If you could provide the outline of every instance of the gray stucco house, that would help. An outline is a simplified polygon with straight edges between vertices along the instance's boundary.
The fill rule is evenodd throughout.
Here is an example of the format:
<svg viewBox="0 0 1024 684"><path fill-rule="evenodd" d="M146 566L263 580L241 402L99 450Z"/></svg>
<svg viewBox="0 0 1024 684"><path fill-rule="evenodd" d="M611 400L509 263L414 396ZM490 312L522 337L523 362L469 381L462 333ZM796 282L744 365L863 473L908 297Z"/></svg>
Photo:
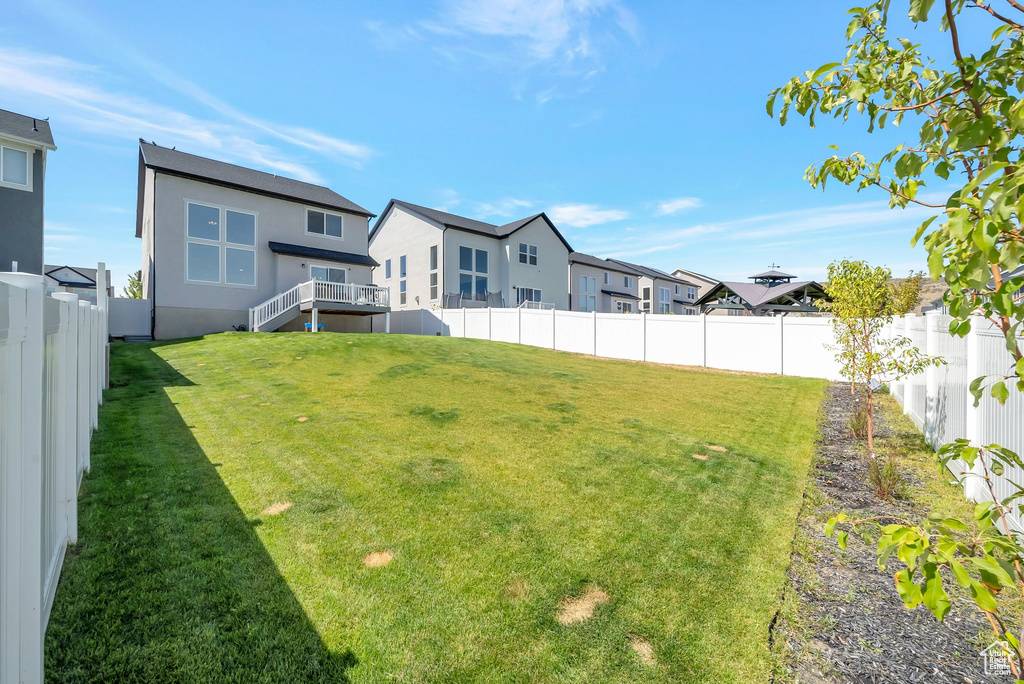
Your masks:
<svg viewBox="0 0 1024 684"><path fill-rule="evenodd" d="M662 314L695 315L699 312L694 303L698 298L698 285L692 281L672 275L653 268L616 259L609 259L614 263L631 269L639 273L639 290L641 311L648 313Z"/></svg>
<svg viewBox="0 0 1024 684"><path fill-rule="evenodd" d="M636 270L621 263L579 252L574 252L569 255L569 276L571 311L595 311L601 313L640 313L639 284L642 274Z"/></svg>
<svg viewBox="0 0 1024 684"><path fill-rule="evenodd" d="M56 150L48 121L0 109L0 271L16 270L28 273L43 274L44 209L44 187L47 151ZM16 261L17 269L12 268Z"/></svg>
<svg viewBox="0 0 1024 684"><path fill-rule="evenodd" d="M140 140L136 237L143 241L142 294L153 302L153 339L181 338L231 330L300 330L321 324L329 331L371 331L371 315L390 311L386 291L369 285L375 261L368 256L368 221L374 214L327 188L170 149Z"/></svg>

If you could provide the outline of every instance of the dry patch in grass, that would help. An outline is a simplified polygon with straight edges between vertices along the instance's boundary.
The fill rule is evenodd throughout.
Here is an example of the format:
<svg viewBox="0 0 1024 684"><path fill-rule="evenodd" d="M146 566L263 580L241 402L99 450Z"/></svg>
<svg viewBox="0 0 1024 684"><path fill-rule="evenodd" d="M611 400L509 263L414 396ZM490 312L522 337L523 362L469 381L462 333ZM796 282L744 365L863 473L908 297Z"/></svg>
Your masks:
<svg viewBox="0 0 1024 684"><path fill-rule="evenodd" d="M389 551L381 551L379 552L373 552L364 557L362 561L365 567L374 568L385 566L391 563L394 559L394 555Z"/></svg>
<svg viewBox="0 0 1024 684"><path fill-rule="evenodd" d="M243 395L238 395L237 399L244 399L252 397L252 395L250 394L241 394Z"/></svg>
<svg viewBox="0 0 1024 684"><path fill-rule="evenodd" d="M725 447L718 445L706 444L705 446L712 451L723 452L728 451Z"/></svg>
<svg viewBox="0 0 1024 684"><path fill-rule="evenodd" d="M261 401L260 406L269 406L270 404L270 402L262 402Z"/></svg>
<svg viewBox="0 0 1024 684"><path fill-rule="evenodd" d="M208 364L204 363L200 363L196 365L200 366L205 366Z"/></svg>
<svg viewBox="0 0 1024 684"><path fill-rule="evenodd" d="M652 645L644 639L637 637L630 637L630 643L631 647L638 656L643 664L650 666L656 665L657 661L654 655L654 650Z"/></svg>
<svg viewBox="0 0 1024 684"><path fill-rule="evenodd" d="M708 455L698 453L694 453L690 455L696 459L704 461L707 461L709 457Z"/></svg>
<svg viewBox="0 0 1024 684"><path fill-rule="evenodd" d="M589 587L583 596L575 598L567 598L558 613L557 619L560 624L567 625L582 622L592 618L597 605L608 603L610 598L604 591L596 587Z"/></svg>
<svg viewBox="0 0 1024 684"><path fill-rule="evenodd" d="M517 579L505 587L504 592L505 596L509 601L518 602L525 600L529 597L529 585L525 580Z"/></svg>
<svg viewBox="0 0 1024 684"><path fill-rule="evenodd" d="M296 420L299 422L306 422L308 419L308 417L302 416L303 417L298 417Z"/></svg>
<svg viewBox="0 0 1024 684"><path fill-rule="evenodd" d="M266 508L261 513L261 515L271 516L280 514L293 506L293 503L289 501L285 501L281 502L277 502Z"/></svg>

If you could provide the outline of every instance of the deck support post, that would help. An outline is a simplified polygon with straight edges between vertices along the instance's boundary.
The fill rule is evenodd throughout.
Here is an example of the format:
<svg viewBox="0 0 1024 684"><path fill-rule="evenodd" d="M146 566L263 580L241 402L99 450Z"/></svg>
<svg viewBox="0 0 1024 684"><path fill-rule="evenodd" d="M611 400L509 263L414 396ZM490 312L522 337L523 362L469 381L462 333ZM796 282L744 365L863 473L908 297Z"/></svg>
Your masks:
<svg viewBox="0 0 1024 684"><path fill-rule="evenodd" d="M385 313L385 333L388 334L390 333L390 326L391 316L390 311Z"/></svg>
<svg viewBox="0 0 1024 684"><path fill-rule="evenodd" d="M311 314L311 332L318 333L318 309L314 307Z"/></svg>

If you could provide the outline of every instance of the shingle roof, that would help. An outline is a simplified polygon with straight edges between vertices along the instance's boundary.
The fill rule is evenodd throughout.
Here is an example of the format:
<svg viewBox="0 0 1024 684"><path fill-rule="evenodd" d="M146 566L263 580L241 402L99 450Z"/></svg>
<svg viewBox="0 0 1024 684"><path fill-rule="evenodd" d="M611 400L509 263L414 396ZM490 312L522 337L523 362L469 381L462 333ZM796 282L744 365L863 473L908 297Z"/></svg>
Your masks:
<svg viewBox="0 0 1024 684"><path fill-rule="evenodd" d="M795 291L800 290L809 285L821 290L821 285L814 281L802 281L770 286L761 284L730 282L723 282L716 288L711 289L703 296L699 298L696 304L703 304L717 297L718 292L723 288L727 288L752 307L756 307Z"/></svg>
<svg viewBox="0 0 1024 684"><path fill-rule="evenodd" d="M65 265L43 265L43 272L44 274L59 282L63 286L95 287L97 275L97 268L76 267ZM82 281L60 281L51 274L66 268L82 277ZM107 278L107 286L111 286L111 273L109 268L106 272Z"/></svg>
<svg viewBox="0 0 1024 684"><path fill-rule="evenodd" d="M691 282L671 275L660 270L612 258L608 260L627 266L633 269L642 275L654 279L666 280L691 286L697 286L697 284Z"/></svg>
<svg viewBox="0 0 1024 684"><path fill-rule="evenodd" d="M0 109L0 135L6 135L24 141L34 143L49 149L56 149L49 124L46 120L26 116L6 110Z"/></svg>
<svg viewBox="0 0 1024 684"><path fill-rule="evenodd" d="M295 200L322 207L370 217L374 214L328 188L171 149L140 140L140 148L145 166L173 174L185 176L284 199Z"/></svg>
<svg viewBox="0 0 1024 684"><path fill-rule="evenodd" d="M639 297L630 293L602 289L601 292L608 295L613 297L620 298L629 299L639 301Z"/></svg>
<svg viewBox="0 0 1024 684"><path fill-rule="evenodd" d="M639 275L639 272L623 264L584 253L578 252L572 252L569 256L569 263L578 263L629 275L635 276Z"/></svg>
<svg viewBox="0 0 1024 684"><path fill-rule="evenodd" d="M789 274L776 270L771 270L748 277L750 279L762 279L785 278L791 279L796 277L795 275Z"/></svg>
<svg viewBox="0 0 1024 684"><path fill-rule="evenodd" d="M543 212L526 217L500 226L454 214L395 199L391 199L385 209L380 215L370 232L370 239L372 239L383 222L392 206L397 205L429 219L448 228L469 232L499 239L505 238L538 218L542 218L571 253L572 248L550 220Z"/></svg>
<svg viewBox="0 0 1024 684"><path fill-rule="evenodd" d="M379 265L375 260L366 255L352 253L278 242L269 241L268 245L271 251L276 253L315 259L319 259L341 263L345 263L375 267Z"/></svg>

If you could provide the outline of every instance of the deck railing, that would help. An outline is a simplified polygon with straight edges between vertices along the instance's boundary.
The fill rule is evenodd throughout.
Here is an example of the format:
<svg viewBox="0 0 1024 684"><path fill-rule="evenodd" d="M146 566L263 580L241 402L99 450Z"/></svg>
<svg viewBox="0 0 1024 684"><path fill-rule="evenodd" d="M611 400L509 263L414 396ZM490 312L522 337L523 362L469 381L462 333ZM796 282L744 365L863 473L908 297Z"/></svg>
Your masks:
<svg viewBox="0 0 1024 684"><path fill-rule="evenodd" d="M309 283L303 283L273 297L265 302L250 309L249 330L259 330L260 327L279 315L300 304L301 298L301 291L304 285L309 285Z"/></svg>
<svg viewBox="0 0 1024 684"><path fill-rule="evenodd" d="M347 283L337 283L313 280L299 284L257 306L250 309L249 329L256 331L278 316L295 307L300 307L316 302L357 306L389 307L389 289L370 285L362 285Z"/></svg>

